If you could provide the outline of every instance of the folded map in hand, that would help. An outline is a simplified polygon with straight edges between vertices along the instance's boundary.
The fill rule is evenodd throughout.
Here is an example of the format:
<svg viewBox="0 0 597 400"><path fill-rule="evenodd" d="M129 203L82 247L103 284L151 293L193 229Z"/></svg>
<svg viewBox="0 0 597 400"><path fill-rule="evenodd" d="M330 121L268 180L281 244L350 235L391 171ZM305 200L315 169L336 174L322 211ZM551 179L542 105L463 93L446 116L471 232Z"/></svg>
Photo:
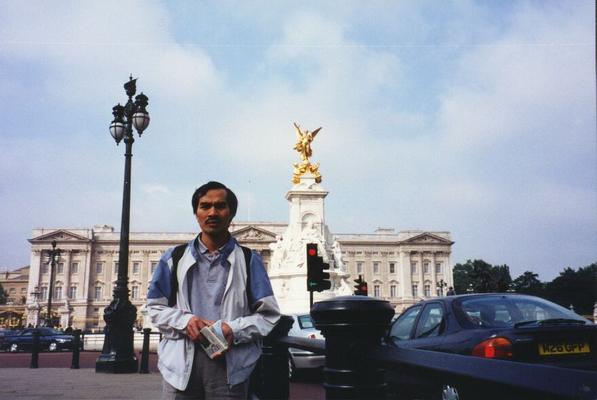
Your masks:
<svg viewBox="0 0 597 400"><path fill-rule="evenodd" d="M200 341L201 345L208 356L212 359L216 357L222 353L228 348L228 344L226 340L223 335L221 328L221 323L219 320L216 324L202 328L200 332L203 339Z"/></svg>

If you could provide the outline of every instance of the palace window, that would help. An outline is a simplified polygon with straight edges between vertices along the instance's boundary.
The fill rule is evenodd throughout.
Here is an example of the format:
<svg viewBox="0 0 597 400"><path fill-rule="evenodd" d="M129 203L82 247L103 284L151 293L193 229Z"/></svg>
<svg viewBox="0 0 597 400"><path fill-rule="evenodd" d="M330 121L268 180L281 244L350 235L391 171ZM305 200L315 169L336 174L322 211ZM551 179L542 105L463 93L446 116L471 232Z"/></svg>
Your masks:
<svg viewBox="0 0 597 400"><path fill-rule="evenodd" d="M423 264L423 271L425 274L429 274L430 264L428 261L425 261Z"/></svg>
<svg viewBox="0 0 597 400"><path fill-rule="evenodd" d="M103 291L101 286L96 286L95 289L95 299L97 300L101 300L103 296Z"/></svg>
<svg viewBox="0 0 597 400"><path fill-rule="evenodd" d="M374 285L374 297L375 297L379 298L380 296L380 285Z"/></svg>
<svg viewBox="0 0 597 400"><path fill-rule="evenodd" d="M373 273L376 274L380 274L379 262L373 262Z"/></svg>
<svg viewBox="0 0 597 400"><path fill-rule="evenodd" d="M132 286L131 297L134 299L138 299L139 297L139 286Z"/></svg>
<svg viewBox="0 0 597 400"><path fill-rule="evenodd" d="M424 285L424 295L425 297L429 297L431 296L431 292L430 285Z"/></svg>
<svg viewBox="0 0 597 400"><path fill-rule="evenodd" d="M417 272L417 263L415 262L411 262L411 274L416 274Z"/></svg>
<svg viewBox="0 0 597 400"><path fill-rule="evenodd" d="M42 272L43 274L48 273L49 269L49 264L47 263L43 263L42 266Z"/></svg>
<svg viewBox="0 0 597 400"><path fill-rule="evenodd" d="M76 299L77 293L77 287L75 286L71 286L69 289L69 293L68 297L71 299Z"/></svg>
<svg viewBox="0 0 597 400"><path fill-rule="evenodd" d="M435 273L437 274L441 274L442 272L442 264L441 262L437 262L435 265Z"/></svg>
<svg viewBox="0 0 597 400"><path fill-rule="evenodd" d="M101 274L103 270L103 262L97 262L96 265L96 272L97 274Z"/></svg>
<svg viewBox="0 0 597 400"><path fill-rule="evenodd" d="M55 289L54 296L53 296L55 300L59 300L62 299L62 288L61 286L57 286Z"/></svg>
<svg viewBox="0 0 597 400"><path fill-rule="evenodd" d="M61 262L57 264L57 274L62 274L64 270L64 264L65 263Z"/></svg>
<svg viewBox="0 0 597 400"><path fill-rule="evenodd" d="M40 299L43 300L47 300L48 296L48 287L44 286L42 287L41 288L40 295Z"/></svg>
<svg viewBox="0 0 597 400"><path fill-rule="evenodd" d="M389 262L389 272L390 274L394 274L395 272L395 263L391 262L390 264Z"/></svg>
<svg viewBox="0 0 597 400"><path fill-rule="evenodd" d="M133 274L139 274L140 268L140 262L133 262L132 271Z"/></svg>
<svg viewBox="0 0 597 400"><path fill-rule="evenodd" d="M391 298L395 298L396 296L396 285L390 285L390 296Z"/></svg>
<svg viewBox="0 0 597 400"><path fill-rule="evenodd" d="M157 267L158 262L153 261L152 263L151 261L151 274L153 275L155 271L155 270Z"/></svg>
<svg viewBox="0 0 597 400"><path fill-rule="evenodd" d="M362 274L363 272L363 263L361 262L357 262L357 274Z"/></svg>
<svg viewBox="0 0 597 400"><path fill-rule="evenodd" d="M77 262L73 262L71 265L71 274L77 274L78 272L79 263Z"/></svg>
<svg viewBox="0 0 597 400"><path fill-rule="evenodd" d="M114 267L114 275L117 275L118 273L119 264L118 261L115 261L113 265Z"/></svg>
<svg viewBox="0 0 597 400"><path fill-rule="evenodd" d="M413 297L417 297L418 295L418 286L415 284L413 284L412 287L412 295Z"/></svg>

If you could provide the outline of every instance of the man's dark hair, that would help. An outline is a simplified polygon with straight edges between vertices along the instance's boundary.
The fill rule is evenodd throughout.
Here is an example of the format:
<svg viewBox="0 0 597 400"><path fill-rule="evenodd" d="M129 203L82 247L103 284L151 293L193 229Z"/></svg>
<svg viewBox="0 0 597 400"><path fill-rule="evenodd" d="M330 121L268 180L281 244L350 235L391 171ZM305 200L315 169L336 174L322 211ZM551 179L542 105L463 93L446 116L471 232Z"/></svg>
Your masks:
<svg viewBox="0 0 597 400"><path fill-rule="evenodd" d="M199 199L205 195L210 190L218 189L222 189L226 190L227 194L226 200L230 209L231 215L233 218L237 211L238 204L238 200L235 194L228 188L224 185L215 181L211 181L197 188L192 197L192 201L193 213L196 214L197 206L198 208Z"/></svg>

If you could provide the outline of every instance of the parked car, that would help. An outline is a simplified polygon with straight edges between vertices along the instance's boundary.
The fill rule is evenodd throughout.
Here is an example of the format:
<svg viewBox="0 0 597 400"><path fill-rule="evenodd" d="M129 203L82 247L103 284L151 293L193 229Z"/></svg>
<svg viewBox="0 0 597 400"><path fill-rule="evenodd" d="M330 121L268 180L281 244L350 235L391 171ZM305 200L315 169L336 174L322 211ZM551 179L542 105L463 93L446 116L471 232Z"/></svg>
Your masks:
<svg viewBox="0 0 597 400"><path fill-rule="evenodd" d="M16 335L21 331L17 330L12 330L0 329L0 351L8 350L9 346L6 339L7 337Z"/></svg>
<svg viewBox="0 0 597 400"><path fill-rule="evenodd" d="M52 328L43 327L38 329L40 333L39 341L40 345L40 351L49 351L72 350L73 346L74 336L69 334L65 334ZM31 351L32 348L34 327L23 330L16 335L5 337L5 345L11 352L24 351ZM80 344L80 349L82 349L82 341Z"/></svg>
<svg viewBox="0 0 597 400"><path fill-rule="evenodd" d="M289 348L289 375L291 378L296 374L297 370L321 368L324 366L325 356L308 351L294 348ZM294 321L293 325L288 334L290 336L318 339L324 339L320 331L315 328L309 314L305 313L306 314L299 314L291 315Z"/></svg>
<svg viewBox="0 0 597 400"><path fill-rule="evenodd" d="M597 325L567 309L549 301L534 296L514 294L472 294L435 298L422 301L406 309L391 325L386 341L388 345L403 348L414 348L494 359L499 359L530 363L543 364L576 369L597 370Z"/></svg>

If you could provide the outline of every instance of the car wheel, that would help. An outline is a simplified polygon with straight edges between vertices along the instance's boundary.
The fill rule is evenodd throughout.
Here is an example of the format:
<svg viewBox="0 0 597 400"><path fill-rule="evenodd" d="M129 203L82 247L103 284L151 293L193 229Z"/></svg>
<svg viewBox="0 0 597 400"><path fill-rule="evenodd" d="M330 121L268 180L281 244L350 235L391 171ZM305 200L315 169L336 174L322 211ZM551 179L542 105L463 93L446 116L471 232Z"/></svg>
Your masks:
<svg viewBox="0 0 597 400"><path fill-rule="evenodd" d="M18 344L14 343L12 344L11 344L10 348L10 352L16 352L20 349L18 349Z"/></svg>
<svg viewBox="0 0 597 400"><path fill-rule="evenodd" d="M456 388L450 385L445 385L442 387L441 398L443 400L459 400L459 396L458 392Z"/></svg>
<svg viewBox="0 0 597 400"><path fill-rule="evenodd" d="M57 343L53 342L51 342L48 347L48 350L52 352L57 350Z"/></svg>

